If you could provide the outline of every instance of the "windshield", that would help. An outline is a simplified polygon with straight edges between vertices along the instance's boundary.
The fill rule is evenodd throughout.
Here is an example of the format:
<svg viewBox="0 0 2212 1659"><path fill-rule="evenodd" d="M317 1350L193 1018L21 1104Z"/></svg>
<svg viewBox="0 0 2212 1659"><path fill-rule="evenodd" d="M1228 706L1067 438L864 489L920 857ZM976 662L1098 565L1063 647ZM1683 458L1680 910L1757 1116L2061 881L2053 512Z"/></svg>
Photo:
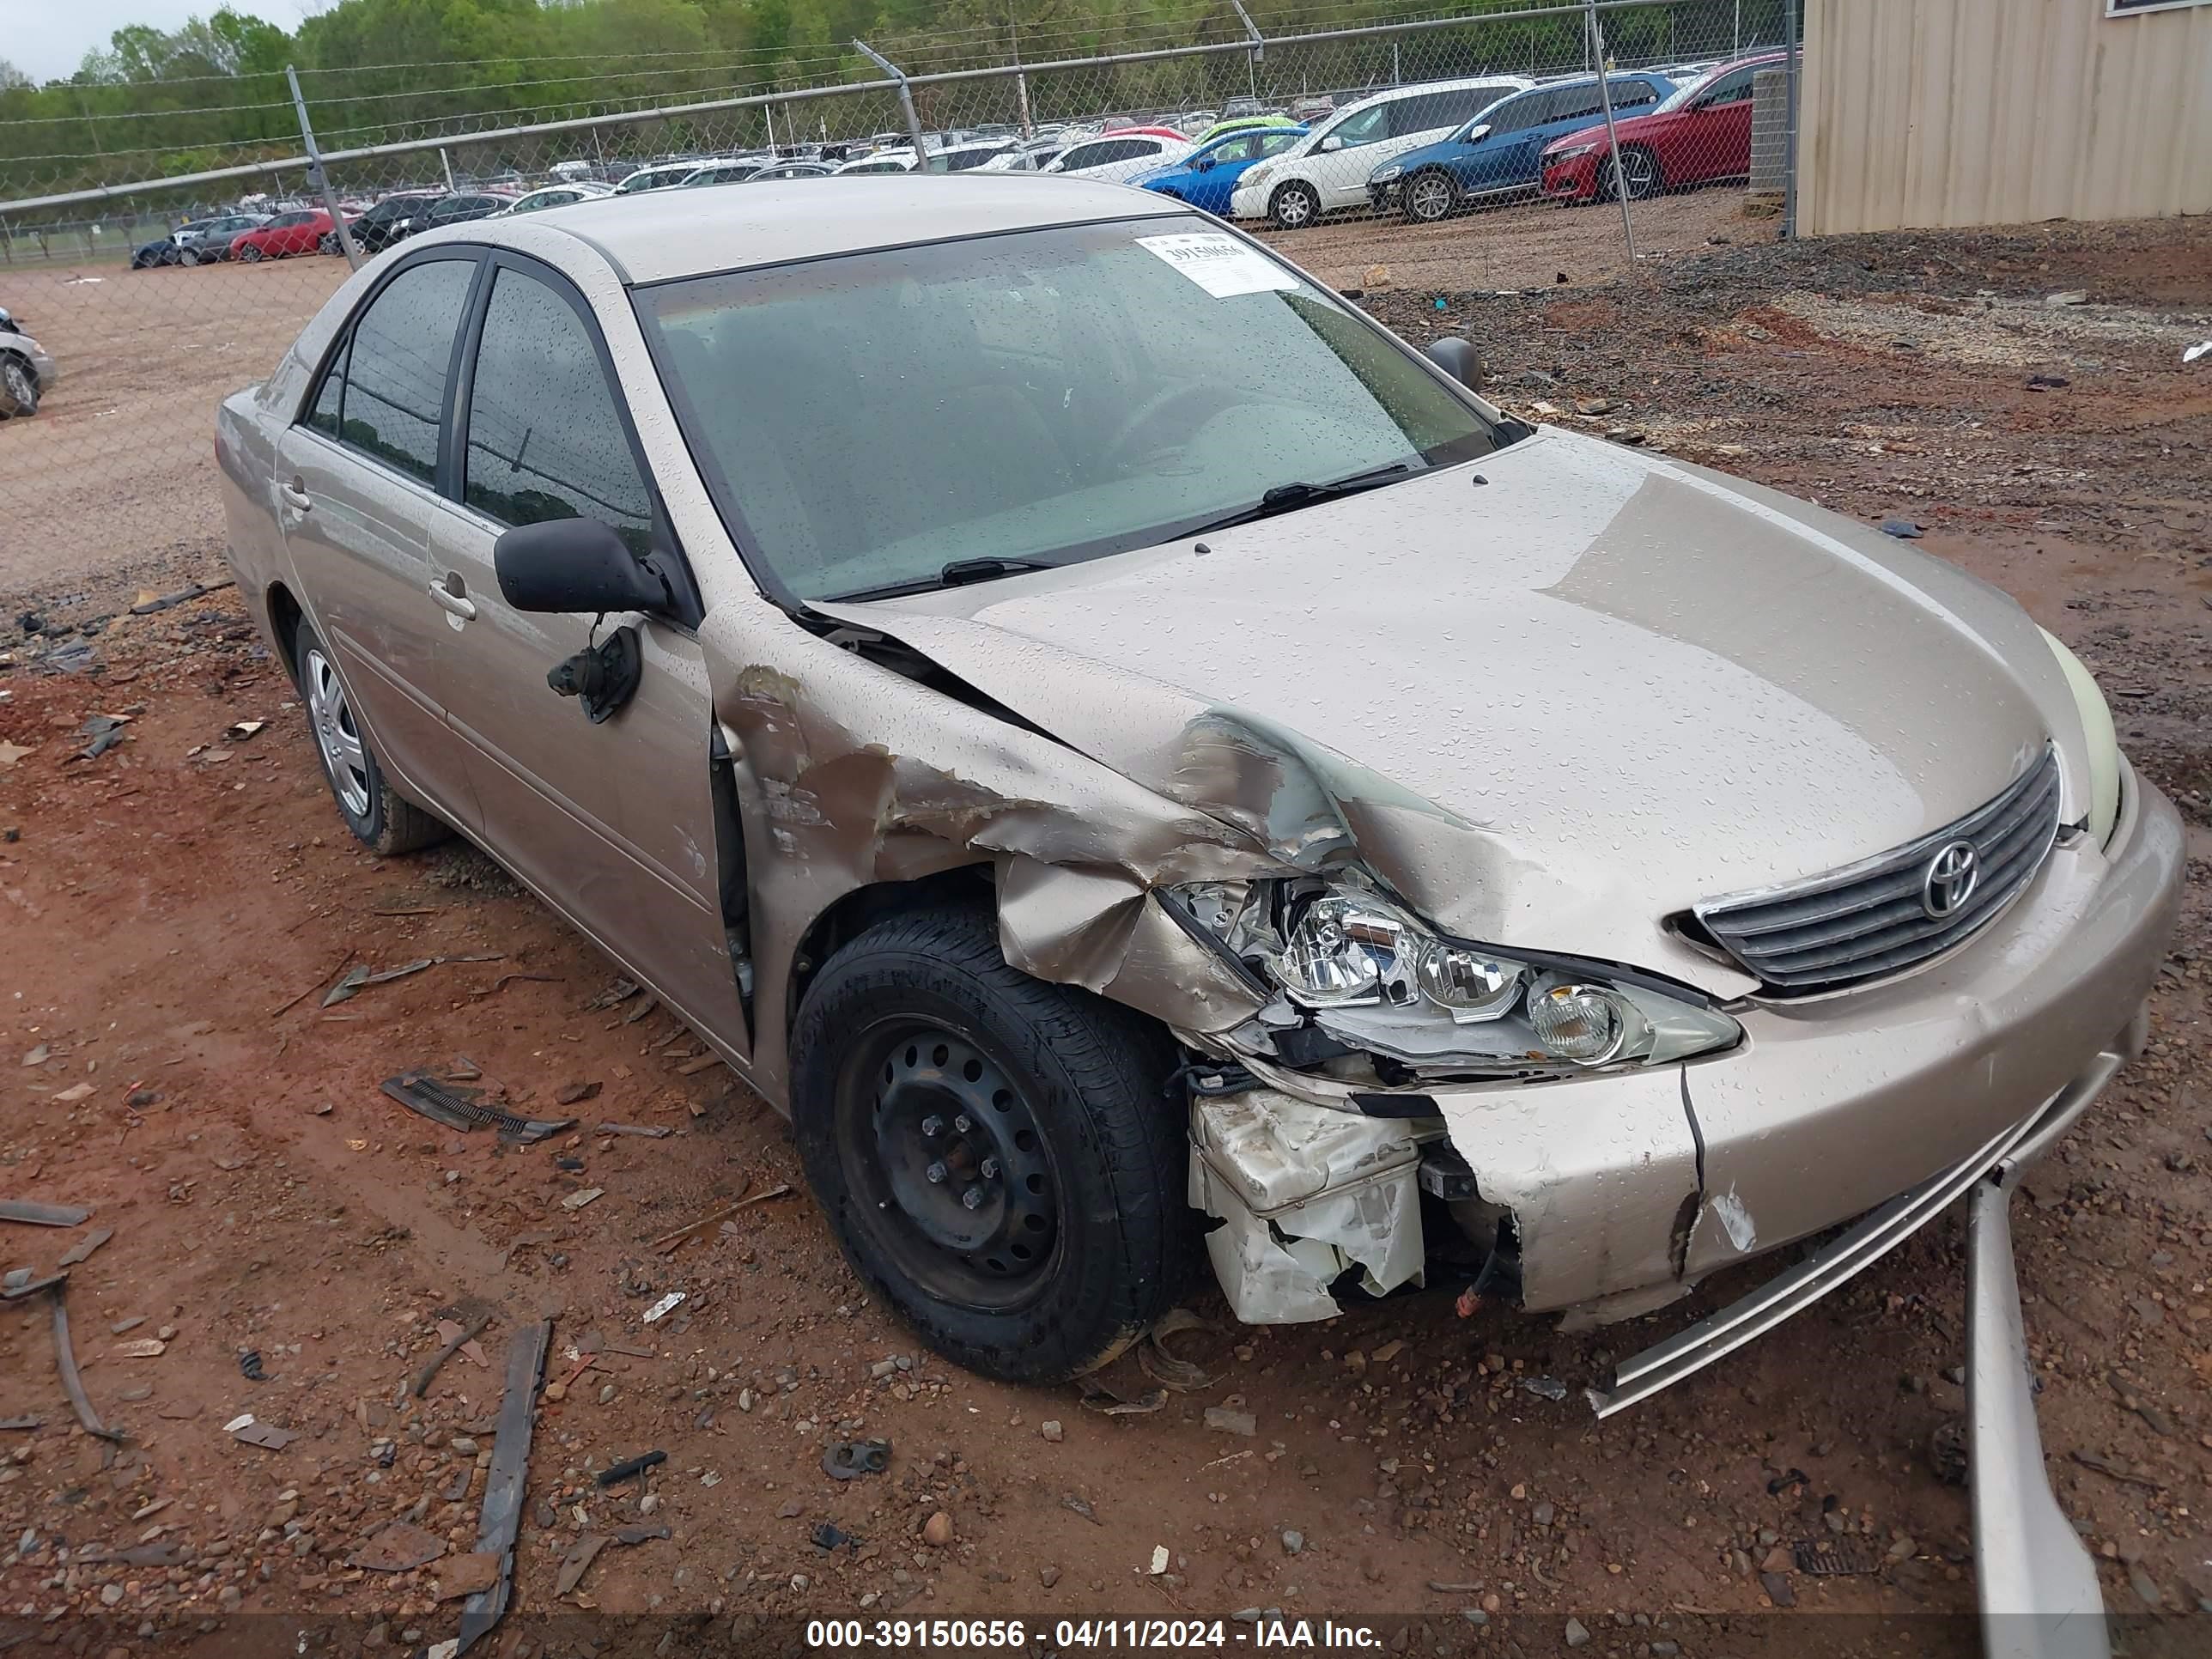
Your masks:
<svg viewBox="0 0 2212 1659"><path fill-rule="evenodd" d="M952 561L1066 562L1152 544L1256 504L1271 487L1328 483L1398 464L1412 473L1489 453L1494 429L1386 335L1248 243L1192 215L1042 229L674 282L639 291L635 301L663 380L733 538L799 599L827 599L933 577Z"/></svg>

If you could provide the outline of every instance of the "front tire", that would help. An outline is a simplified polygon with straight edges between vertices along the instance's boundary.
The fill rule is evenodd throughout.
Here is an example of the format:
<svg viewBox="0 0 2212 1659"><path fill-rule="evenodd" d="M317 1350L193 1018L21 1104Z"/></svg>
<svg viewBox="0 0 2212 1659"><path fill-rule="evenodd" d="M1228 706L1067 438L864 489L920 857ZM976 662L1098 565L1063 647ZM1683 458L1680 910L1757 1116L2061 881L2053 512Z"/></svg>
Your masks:
<svg viewBox="0 0 2212 1659"><path fill-rule="evenodd" d="M181 251L177 262L186 268L196 267L200 262L201 256L196 249L187 247Z"/></svg>
<svg viewBox="0 0 2212 1659"><path fill-rule="evenodd" d="M36 414L39 407L39 390L35 375L21 356L0 354L0 416L29 416Z"/></svg>
<svg viewBox="0 0 2212 1659"><path fill-rule="evenodd" d="M1291 180L1275 190L1269 204L1269 218L1280 229L1295 229L1304 228L1316 222L1320 216L1321 207L1317 191L1310 185L1299 180Z"/></svg>
<svg viewBox="0 0 2212 1659"><path fill-rule="evenodd" d="M1649 149L1631 145L1620 150L1618 181L1610 157L1601 161L1599 197L1605 201L1616 200L1623 183L1631 203L1649 199L1664 189L1663 175L1656 157Z"/></svg>
<svg viewBox="0 0 2212 1659"><path fill-rule="evenodd" d="M1119 1354L1170 1307L1196 1253L1196 1223L1184 1200L1188 1144L1182 1111L1162 1095L1176 1053L1161 1029L1087 991L1034 980L1006 963L988 908L951 905L889 918L836 951L808 988L793 1033L794 1133L810 1183L854 1271L938 1352L974 1371L1014 1382L1053 1383L1097 1369Z"/></svg>
<svg viewBox="0 0 2212 1659"><path fill-rule="evenodd" d="M240 260L246 263L258 263L264 258L264 251L259 245L249 243L241 249L237 256Z"/></svg>
<svg viewBox="0 0 2212 1659"><path fill-rule="evenodd" d="M391 790L375 756L355 720L331 659L304 617L295 632L295 653L300 689L323 770L342 817L356 838L379 855L392 856L416 850L448 838L453 831L433 814Z"/></svg>
<svg viewBox="0 0 2212 1659"><path fill-rule="evenodd" d="M1401 188L1404 215L1409 222L1419 223L1437 223L1451 215L1458 205L1458 190L1449 175L1440 171L1430 170L1418 173Z"/></svg>

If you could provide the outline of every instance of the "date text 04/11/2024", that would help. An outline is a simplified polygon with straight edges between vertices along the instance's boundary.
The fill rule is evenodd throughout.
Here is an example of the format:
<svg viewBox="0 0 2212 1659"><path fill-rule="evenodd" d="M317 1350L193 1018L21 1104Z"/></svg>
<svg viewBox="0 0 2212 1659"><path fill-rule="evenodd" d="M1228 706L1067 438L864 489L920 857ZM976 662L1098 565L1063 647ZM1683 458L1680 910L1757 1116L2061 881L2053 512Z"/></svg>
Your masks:
<svg viewBox="0 0 2212 1659"><path fill-rule="evenodd" d="M1383 1646L1383 1638L1368 1626L1246 1615L1241 1620L1084 1619L1034 1622L1019 1620L809 1620L805 1632L810 1649L894 1650L934 1648L969 1650L1022 1649L1049 1632L1055 1650L1217 1650L1238 1646L1256 1650L1376 1650Z"/></svg>

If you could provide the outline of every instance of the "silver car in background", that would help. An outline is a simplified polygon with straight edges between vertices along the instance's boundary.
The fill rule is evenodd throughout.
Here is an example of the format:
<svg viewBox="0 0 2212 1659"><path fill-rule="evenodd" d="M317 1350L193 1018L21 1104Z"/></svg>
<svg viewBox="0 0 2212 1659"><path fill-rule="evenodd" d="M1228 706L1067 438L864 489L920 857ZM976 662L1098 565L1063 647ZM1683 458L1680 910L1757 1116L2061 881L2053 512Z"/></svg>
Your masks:
<svg viewBox="0 0 2212 1659"><path fill-rule="evenodd" d="M2055 1552L2021 1371L2002 1204L2008 1177L2067 1128L2143 1039L2143 1005L2177 908L2183 836L2172 806L2129 767L2089 675L2002 593L1827 511L1673 459L1513 420L1481 399L1464 342L1416 352L1249 239L1166 200L1074 179L850 179L830 216L804 186L645 195L434 231L355 274L259 386L227 399L217 419L233 566L297 680L340 811L364 843L390 854L462 830L660 995L793 1123L812 1188L856 1272L944 1354L1003 1378L1048 1382L1104 1364L1170 1307L1201 1251L1243 1320L1325 1319L1346 1300L1426 1283L1589 1321L1646 1312L1738 1262L1839 1228L1759 1291L1621 1368L1592 1401L1610 1412L1694 1370L1856 1273L1964 1194L1976 1196L1976 1462L2012 1481L2022 1523ZM2031 1592L2080 1600L2058 1571Z"/></svg>
<svg viewBox="0 0 2212 1659"><path fill-rule="evenodd" d="M54 358L28 333L22 322L4 307L0 307L0 418L35 415L41 396L58 380L58 367Z"/></svg>

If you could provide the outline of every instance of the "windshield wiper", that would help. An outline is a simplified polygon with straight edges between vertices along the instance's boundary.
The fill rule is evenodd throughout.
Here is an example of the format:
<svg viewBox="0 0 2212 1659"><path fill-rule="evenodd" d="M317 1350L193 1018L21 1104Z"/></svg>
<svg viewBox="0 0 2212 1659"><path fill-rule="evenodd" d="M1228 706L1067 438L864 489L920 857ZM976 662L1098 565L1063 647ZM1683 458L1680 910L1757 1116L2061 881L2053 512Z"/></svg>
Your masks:
<svg viewBox="0 0 2212 1659"><path fill-rule="evenodd" d="M835 595L836 602L873 600L899 597L1003 578L1009 575L1057 568L1054 561L987 556L948 562L933 575Z"/></svg>
<svg viewBox="0 0 2212 1659"><path fill-rule="evenodd" d="M1414 470L1408 463L1398 462L1322 483L1294 480L1267 489L1257 503L1182 532L1183 537L1202 535L1358 493L1394 481Z"/></svg>

